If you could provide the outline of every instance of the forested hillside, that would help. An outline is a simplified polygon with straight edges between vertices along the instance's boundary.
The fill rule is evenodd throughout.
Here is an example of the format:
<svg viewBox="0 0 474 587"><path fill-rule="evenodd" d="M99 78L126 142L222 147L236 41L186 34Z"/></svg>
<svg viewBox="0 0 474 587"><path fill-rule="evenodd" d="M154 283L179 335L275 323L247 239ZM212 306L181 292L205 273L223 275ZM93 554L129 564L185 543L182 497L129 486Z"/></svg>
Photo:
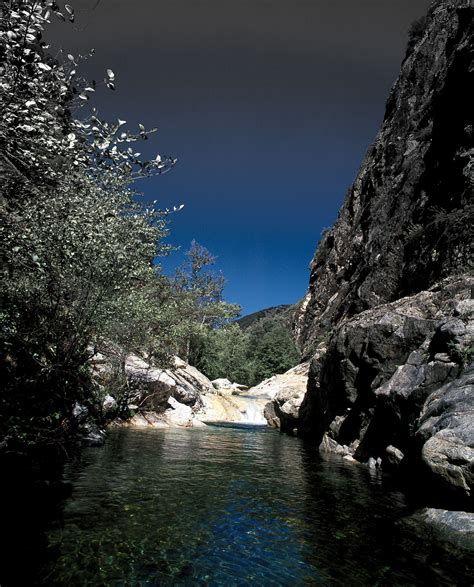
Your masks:
<svg viewBox="0 0 474 587"><path fill-rule="evenodd" d="M294 310L292 306L285 305L263 310L244 317L219 329L208 330L199 337L195 337L191 362L211 379L224 378L249 386L253 386L274 375L285 372L299 362L299 353L293 338L291 327Z"/></svg>
<svg viewBox="0 0 474 587"><path fill-rule="evenodd" d="M281 305L264 309L244 316L234 321L244 330L251 326L256 322L264 318L275 317L280 314L287 311L291 306L286 304L285 305Z"/></svg>

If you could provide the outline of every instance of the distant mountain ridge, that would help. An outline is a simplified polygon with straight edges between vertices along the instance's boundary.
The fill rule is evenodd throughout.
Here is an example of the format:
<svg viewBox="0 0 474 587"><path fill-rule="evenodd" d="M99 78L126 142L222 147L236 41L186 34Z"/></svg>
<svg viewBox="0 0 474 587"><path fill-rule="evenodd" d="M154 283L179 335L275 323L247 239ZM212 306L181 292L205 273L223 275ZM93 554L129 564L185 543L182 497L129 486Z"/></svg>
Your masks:
<svg viewBox="0 0 474 587"><path fill-rule="evenodd" d="M242 330L245 330L251 326L255 323L265 318L274 317L281 314L293 306L289 304L283 304L281 305L275 306L267 308L261 310L247 315L235 321L239 325Z"/></svg>

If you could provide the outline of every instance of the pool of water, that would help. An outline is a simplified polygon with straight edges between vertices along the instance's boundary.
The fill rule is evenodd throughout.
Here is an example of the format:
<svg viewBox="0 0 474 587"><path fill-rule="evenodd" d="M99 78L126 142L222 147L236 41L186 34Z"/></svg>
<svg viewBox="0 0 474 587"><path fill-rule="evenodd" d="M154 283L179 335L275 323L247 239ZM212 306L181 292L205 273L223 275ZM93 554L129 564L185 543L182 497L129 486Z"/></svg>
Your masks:
<svg viewBox="0 0 474 587"><path fill-rule="evenodd" d="M345 462L337 457L322 460L303 441L260 427L213 427L192 430L118 430L111 433L105 446L99 449L86 449L80 459L68 465L65 478L72 483L72 495L64 502L62 512L48 533L48 554L39 582L46 585L207 585L211 586L280 585L399 585L450 584L451 571L423 558L400 538L396 521L409 512L404 496L376 474L361 466Z"/></svg>

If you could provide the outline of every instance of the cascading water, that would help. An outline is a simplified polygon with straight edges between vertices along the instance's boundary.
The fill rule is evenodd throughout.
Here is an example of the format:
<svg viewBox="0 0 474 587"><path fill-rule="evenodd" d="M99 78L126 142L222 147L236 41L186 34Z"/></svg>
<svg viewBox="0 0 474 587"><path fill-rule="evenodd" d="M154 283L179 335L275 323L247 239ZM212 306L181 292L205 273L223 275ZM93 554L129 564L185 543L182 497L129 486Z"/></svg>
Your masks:
<svg viewBox="0 0 474 587"><path fill-rule="evenodd" d="M241 410L241 422L244 423L258 425L266 425L267 423L263 411L264 407L261 402L254 398L240 396L239 398L240 402L239 403L243 401L245 405L245 410L242 414Z"/></svg>
<svg viewBox="0 0 474 587"><path fill-rule="evenodd" d="M268 400L242 395L232 395L208 394L203 397L204 408L197 415L203 422L221 422L260 425L267 425L264 415L264 409L265 405Z"/></svg>

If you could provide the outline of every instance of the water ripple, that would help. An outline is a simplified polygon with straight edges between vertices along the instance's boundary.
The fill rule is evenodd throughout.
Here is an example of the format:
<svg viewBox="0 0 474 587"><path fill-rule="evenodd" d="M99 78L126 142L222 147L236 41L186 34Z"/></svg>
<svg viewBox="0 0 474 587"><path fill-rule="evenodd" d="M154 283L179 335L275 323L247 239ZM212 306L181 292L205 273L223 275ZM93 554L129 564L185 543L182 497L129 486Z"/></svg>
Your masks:
<svg viewBox="0 0 474 587"><path fill-rule="evenodd" d="M402 494L385 489L380 480L372 480L366 468L349 464L337 458L323 461L299 439L283 436L267 429L235 429L210 427L197 430L121 430L113 432L104 448L86 450L80 462L69 465L67 475L74 487L72 497L65 502L63 518L49 534L50 562L45 572L45 584L98 585L204 585L208 586L389 585L417 585L418 566L405 562L402 572L393 547L393 521L406 510Z"/></svg>

